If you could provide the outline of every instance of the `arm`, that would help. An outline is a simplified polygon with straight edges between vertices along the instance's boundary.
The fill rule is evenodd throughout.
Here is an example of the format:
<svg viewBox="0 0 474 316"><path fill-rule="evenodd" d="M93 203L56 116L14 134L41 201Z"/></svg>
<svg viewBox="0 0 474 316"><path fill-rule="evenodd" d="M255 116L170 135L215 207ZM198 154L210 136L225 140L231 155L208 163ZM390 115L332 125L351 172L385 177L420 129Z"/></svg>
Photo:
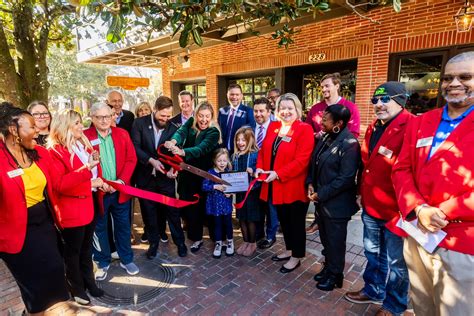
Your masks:
<svg viewBox="0 0 474 316"><path fill-rule="evenodd" d="M206 133L205 138L202 139L200 143L195 145L194 147L184 148L185 158L186 161L193 159L197 159L207 154L212 151L215 147L219 140L219 130L214 127L210 127L205 131Z"/></svg>
<svg viewBox="0 0 474 316"><path fill-rule="evenodd" d="M329 183L317 189L318 199L323 202L335 196L341 192L355 185L355 177L360 164L360 146L356 139L351 138L350 140L344 141L342 149L342 156L340 162L339 174Z"/></svg>
<svg viewBox="0 0 474 316"><path fill-rule="evenodd" d="M137 158L133 144L128 134L129 133L123 133L122 140L125 145L125 156L124 165L121 170L120 174L117 174L117 180L120 181L120 180L124 182L124 184L129 184L137 162Z"/></svg>
<svg viewBox="0 0 474 316"><path fill-rule="evenodd" d="M193 123L194 119L192 116L188 121L178 129L172 137L173 138L170 139L175 141L177 146L183 146L185 142L190 129Z"/></svg>
<svg viewBox="0 0 474 316"><path fill-rule="evenodd" d="M214 190L214 182L208 179L204 179L202 185L202 190L205 192L210 192Z"/></svg>
<svg viewBox="0 0 474 316"><path fill-rule="evenodd" d="M55 150L51 148L50 153L52 165L50 169L51 178L54 178L53 186L54 190L62 194L67 195L77 195L78 184L91 181L92 175L91 171L84 165L74 170L70 170L65 164L70 164L70 156L64 156Z"/></svg>
<svg viewBox="0 0 474 316"><path fill-rule="evenodd" d="M470 189L472 190L467 192L462 195L454 197L443 202L438 206L446 215L448 220L474 221L474 189Z"/></svg>
<svg viewBox="0 0 474 316"><path fill-rule="evenodd" d="M298 127L301 131L298 136L295 140L297 149L294 157L291 162L279 169L275 170L281 182L284 182L305 171L308 166L313 149L314 143L314 139L313 132L311 126L303 124Z"/></svg>

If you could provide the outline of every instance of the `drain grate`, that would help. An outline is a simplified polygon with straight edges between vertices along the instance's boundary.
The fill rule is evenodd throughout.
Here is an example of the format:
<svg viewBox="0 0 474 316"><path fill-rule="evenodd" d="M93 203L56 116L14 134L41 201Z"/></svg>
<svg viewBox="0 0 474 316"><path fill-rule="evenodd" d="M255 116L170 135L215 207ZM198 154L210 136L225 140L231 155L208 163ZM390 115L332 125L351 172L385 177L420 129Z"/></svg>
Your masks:
<svg viewBox="0 0 474 316"><path fill-rule="evenodd" d="M111 305L137 305L146 302L155 298L162 294L171 285L175 278L174 270L167 266L163 265L163 262L158 259L153 260L141 259L136 259L135 262L140 269L140 273L134 276L128 275L125 270L120 267L118 261L114 261L111 265L108 271L107 279L103 281L97 281L98 287L104 290L105 295L96 299L101 302Z"/></svg>

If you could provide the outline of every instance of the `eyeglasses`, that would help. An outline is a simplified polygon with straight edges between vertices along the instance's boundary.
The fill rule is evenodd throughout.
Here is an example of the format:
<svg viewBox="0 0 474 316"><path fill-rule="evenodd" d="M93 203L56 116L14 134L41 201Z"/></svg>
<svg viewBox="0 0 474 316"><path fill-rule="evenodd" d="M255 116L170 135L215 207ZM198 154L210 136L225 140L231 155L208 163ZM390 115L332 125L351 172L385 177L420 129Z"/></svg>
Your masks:
<svg viewBox="0 0 474 316"><path fill-rule="evenodd" d="M39 113L32 113L32 116L35 118L49 117L50 116L49 112L41 112Z"/></svg>
<svg viewBox="0 0 474 316"><path fill-rule="evenodd" d="M107 115L103 116L94 116L94 118L100 121L106 121L110 120L112 116L110 115Z"/></svg>
<svg viewBox="0 0 474 316"><path fill-rule="evenodd" d="M456 77L459 81L463 82L472 80L473 76L473 74L467 73L461 73L463 74L455 75L446 74L441 77L441 81L445 83L451 83Z"/></svg>
<svg viewBox="0 0 474 316"><path fill-rule="evenodd" d="M396 94L398 95L388 96L390 95L385 95L378 97L372 97L371 99L371 103L374 105L378 104L379 99L383 104L387 104L392 99L395 97L401 96L404 94Z"/></svg>

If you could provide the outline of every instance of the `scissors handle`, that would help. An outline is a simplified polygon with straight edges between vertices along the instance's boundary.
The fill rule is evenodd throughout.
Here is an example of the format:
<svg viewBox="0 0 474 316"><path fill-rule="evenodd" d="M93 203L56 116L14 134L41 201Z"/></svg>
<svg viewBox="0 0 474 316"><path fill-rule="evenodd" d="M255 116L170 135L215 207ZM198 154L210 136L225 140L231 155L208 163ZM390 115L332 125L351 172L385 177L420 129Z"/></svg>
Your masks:
<svg viewBox="0 0 474 316"><path fill-rule="evenodd" d="M173 155L168 155L163 153L161 149L165 148L163 143L158 148L157 150L158 158L161 162L170 165L176 171L180 171L182 170L181 163L183 163L183 159L179 156L175 154Z"/></svg>

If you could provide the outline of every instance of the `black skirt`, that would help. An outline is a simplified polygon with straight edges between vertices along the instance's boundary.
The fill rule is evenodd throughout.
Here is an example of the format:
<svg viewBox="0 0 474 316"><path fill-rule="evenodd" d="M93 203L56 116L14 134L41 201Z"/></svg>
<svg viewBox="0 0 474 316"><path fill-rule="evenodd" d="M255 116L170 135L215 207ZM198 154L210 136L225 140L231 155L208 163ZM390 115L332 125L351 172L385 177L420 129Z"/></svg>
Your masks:
<svg viewBox="0 0 474 316"><path fill-rule="evenodd" d="M43 311L55 304L59 302L69 300L69 295L66 286L64 267L63 260L59 251L57 232L53 224L52 217L45 202L42 202L28 208L27 230L23 248L19 253L15 254L0 253L0 258L4 260L8 268L19 286L23 301L29 313L35 313Z"/></svg>
<svg viewBox="0 0 474 316"><path fill-rule="evenodd" d="M239 209L237 209L236 214L237 218L240 220L255 222L263 221L264 217L264 213L263 210L260 210L260 204L259 200L260 192L260 188L256 188L258 189L251 190L243 207ZM237 203L241 202L245 197L245 193L237 193L236 200Z"/></svg>

